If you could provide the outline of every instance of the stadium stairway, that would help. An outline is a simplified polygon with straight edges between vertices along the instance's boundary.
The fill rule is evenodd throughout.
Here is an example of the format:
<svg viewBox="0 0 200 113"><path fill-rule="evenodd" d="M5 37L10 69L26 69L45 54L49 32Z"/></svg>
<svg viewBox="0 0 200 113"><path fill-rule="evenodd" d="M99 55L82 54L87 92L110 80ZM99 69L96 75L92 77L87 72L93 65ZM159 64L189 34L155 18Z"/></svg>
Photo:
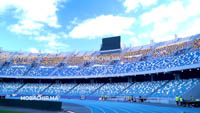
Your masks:
<svg viewBox="0 0 200 113"><path fill-rule="evenodd" d="M172 80L169 80L162 85L152 92L150 94L146 95L146 97L150 97L156 92L160 89L161 89L171 81Z"/></svg>
<svg viewBox="0 0 200 113"><path fill-rule="evenodd" d="M107 84L105 83L103 84L99 87L96 89L90 94L88 95L90 96L96 92L98 90L105 85Z"/></svg>
<svg viewBox="0 0 200 113"><path fill-rule="evenodd" d="M197 38L192 38L195 36L192 37L188 40L191 40L185 44L183 48L183 49L187 49L192 46L192 44L194 40L195 39ZM180 50L176 50L173 54L173 56L176 56L176 53Z"/></svg>
<svg viewBox="0 0 200 113"><path fill-rule="evenodd" d="M128 87L125 88L120 92L115 96L120 96L125 90L129 88L134 84L136 83L134 82L135 83L131 83Z"/></svg>
<svg viewBox="0 0 200 113"><path fill-rule="evenodd" d="M12 54L12 57L11 55L7 61L8 62L12 61L14 57L17 53L18 52L16 52Z"/></svg>
<svg viewBox="0 0 200 113"><path fill-rule="evenodd" d="M149 57L147 59L151 60L153 58L148 56L152 56L156 48L155 47L151 47L151 50L147 53L146 57L147 56Z"/></svg>
<svg viewBox="0 0 200 113"><path fill-rule="evenodd" d="M13 93L16 94L17 94L18 91L25 86L26 83L24 83Z"/></svg>
<svg viewBox="0 0 200 113"><path fill-rule="evenodd" d="M48 87L47 87L38 94L43 94L45 91L47 89L53 85L55 83L51 83L51 85L50 83Z"/></svg>
<svg viewBox="0 0 200 113"><path fill-rule="evenodd" d="M183 48L184 49L188 49L186 48L192 47L192 44L196 38L195 37L197 36L193 36L189 39L190 41L185 44ZM176 56L176 53L180 50L177 50L171 55Z"/></svg>
<svg viewBox="0 0 200 113"><path fill-rule="evenodd" d="M7 62L9 62L14 59L12 58L18 53L16 52L14 53L9 57L7 61L5 61L1 64L0 65L0 69L1 71L4 67L4 64ZM10 65L9 63L8 67Z"/></svg>
<svg viewBox="0 0 200 113"><path fill-rule="evenodd" d="M32 68L30 65L27 70L24 72L23 76L26 76L28 73Z"/></svg>
<svg viewBox="0 0 200 113"><path fill-rule="evenodd" d="M36 68L33 66L34 62L33 60L28 67L28 69L24 72L23 76L26 76L29 72L31 69ZM42 62L41 61L43 57L44 56L40 56L40 58L34 63L38 62Z"/></svg>
<svg viewBox="0 0 200 113"><path fill-rule="evenodd" d="M57 71L57 70L61 69L59 67L55 67L57 68L49 74L49 76L53 76L53 73L54 75Z"/></svg>
<svg viewBox="0 0 200 113"><path fill-rule="evenodd" d="M67 94L73 90L73 89L79 85L81 84L77 84L69 90L66 94Z"/></svg>
<svg viewBox="0 0 200 113"><path fill-rule="evenodd" d="M187 47L192 47L193 42L198 38L195 38L199 35L195 35L191 37L191 41L187 44ZM185 48L185 47L184 46L184 48Z"/></svg>
<svg viewBox="0 0 200 113"><path fill-rule="evenodd" d="M93 58L89 60L91 66L92 65L93 65L95 61L96 57L97 59L98 52L95 52L92 54Z"/></svg>
<svg viewBox="0 0 200 113"><path fill-rule="evenodd" d="M70 57L68 57L66 56L64 60L54 66L56 67L55 70L50 73L49 76L52 76L60 69L59 65L62 63L66 62Z"/></svg>

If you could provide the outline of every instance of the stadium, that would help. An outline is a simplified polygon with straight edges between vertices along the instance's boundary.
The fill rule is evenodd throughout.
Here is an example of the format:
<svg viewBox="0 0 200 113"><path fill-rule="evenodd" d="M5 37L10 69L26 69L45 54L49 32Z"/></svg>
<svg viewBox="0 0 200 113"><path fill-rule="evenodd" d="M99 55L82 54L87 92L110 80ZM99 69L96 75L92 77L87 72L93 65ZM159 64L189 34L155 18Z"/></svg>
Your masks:
<svg viewBox="0 0 200 113"><path fill-rule="evenodd" d="M200 0L97 0L0 0L0 113L200 113L200 27Z"/></svg>
<svg viewBox="0 0 200 113"><path fill-rule="evenodd" d="M84 106L89 110L83 112L103 113L120 113L157 112L162 112L168 109L167 113L177 112L195 113L199 112L200 109L196 108L194 109L186 107L174 107L175 103L175 97L178 96L182 97L186 102L192 96L198 104L190 105L194 107L199 106L200 92L199 86L200 84L199 74L200 62L200 34L178 39L148 45L130 48L126 48L121 50L107 51L98 51L90 52L86 54L78 53L42 54L1 51L0 56L1 67L0 72L1 81L0 86L0 92L1 98L25 100L50 101L59 101L76 104ZM112 37L108 39L116 39L116 37ZM153 105L157 103L163 103L159 105Z"/></svg>

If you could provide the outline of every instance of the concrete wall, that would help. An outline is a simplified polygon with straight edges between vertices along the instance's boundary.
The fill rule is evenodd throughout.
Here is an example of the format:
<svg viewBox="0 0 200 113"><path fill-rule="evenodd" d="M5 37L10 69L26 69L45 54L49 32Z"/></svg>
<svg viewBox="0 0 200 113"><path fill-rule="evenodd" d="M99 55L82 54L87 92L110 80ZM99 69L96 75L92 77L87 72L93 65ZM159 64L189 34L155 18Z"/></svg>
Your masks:
<svg viewBox="0 0 200 113"><path fill-rule="evenodd" d="M200 84L199 84L195 86L190 90L181 96L186 100L190 100L190 96L192 96L196 99L200 99Z"/></svg>

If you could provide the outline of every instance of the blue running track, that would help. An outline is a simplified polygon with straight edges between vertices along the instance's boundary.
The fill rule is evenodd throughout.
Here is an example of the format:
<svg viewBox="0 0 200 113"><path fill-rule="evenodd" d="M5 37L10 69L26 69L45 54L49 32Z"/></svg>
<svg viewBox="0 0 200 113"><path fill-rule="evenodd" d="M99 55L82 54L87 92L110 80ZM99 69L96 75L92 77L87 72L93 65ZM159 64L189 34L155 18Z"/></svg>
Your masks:
<svg viewBox="0 0 200 113"><path fill-rule="evenodd" d="M90 109L92 113L200 113L200 108L194 108L176 107L162 106L148 105L135 103L131 103L115 102L102 101L84 100L77 100L71 99L73 100L62 100L62 102L72 103L82 105Z"/></svg>

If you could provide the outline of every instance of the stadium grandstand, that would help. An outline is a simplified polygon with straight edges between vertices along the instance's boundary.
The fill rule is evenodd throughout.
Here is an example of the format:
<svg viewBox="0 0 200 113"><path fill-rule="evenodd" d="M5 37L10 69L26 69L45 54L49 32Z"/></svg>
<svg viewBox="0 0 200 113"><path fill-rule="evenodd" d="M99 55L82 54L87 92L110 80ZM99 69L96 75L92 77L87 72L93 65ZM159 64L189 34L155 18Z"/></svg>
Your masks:
<svg viewBox="0 0 200 113"><path fill-rule="evenodd" d="M111 53L101 54L100 51L60 53L55 54L14 52L4 51L0 51L0 95L6 98L21 98L24 96L34 96L38 95L47 96L59 96L59 100L66 99L77 99L100 100L121 101L126 102L135 101L155 103L175 104L175 96L183 97L185 100L189 100L192 95L198 102L200 98L200 78L199 74L200 62L200 34L195 35L183 38L177 38L173 40L135 47L124 48L120 51L116 53Z"/></svg>

